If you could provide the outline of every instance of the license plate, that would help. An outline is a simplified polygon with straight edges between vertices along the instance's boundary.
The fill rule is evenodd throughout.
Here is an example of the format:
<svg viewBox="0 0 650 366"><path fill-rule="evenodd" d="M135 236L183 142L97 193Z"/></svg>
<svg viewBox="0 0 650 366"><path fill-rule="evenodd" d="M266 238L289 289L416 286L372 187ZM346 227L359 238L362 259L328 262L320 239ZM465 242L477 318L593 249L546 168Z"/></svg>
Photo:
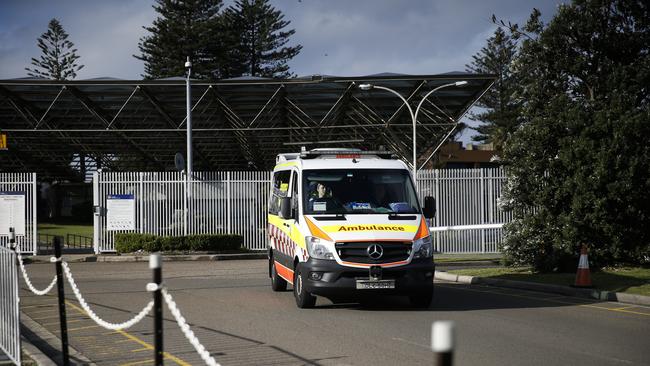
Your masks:
<svg viewBox="0 0 650 366"><path fill-rule="evenodd" d="M395 289L395 280L356 280L356 289Z"/></svg>

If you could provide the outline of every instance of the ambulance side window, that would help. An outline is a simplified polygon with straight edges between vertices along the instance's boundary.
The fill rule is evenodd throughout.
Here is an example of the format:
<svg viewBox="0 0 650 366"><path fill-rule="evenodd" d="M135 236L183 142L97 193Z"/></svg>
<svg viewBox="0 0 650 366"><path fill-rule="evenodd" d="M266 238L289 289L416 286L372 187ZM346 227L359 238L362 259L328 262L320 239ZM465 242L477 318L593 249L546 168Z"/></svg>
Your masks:
<svg viewBox="0 0 650 366"><path fill-rule="evenodd" d="M280 210L280 202L283 197L287 197L291 175L291 171L280 171L273 174L272 191L269 200L269 213L274 215L278 215Z"/></svg>
<svg viewBox="0 0 650 366"><path fill-rule="evenodd" d="M293 217L298 221L299 206L300 198L299 200L298 189L299 185L298 176L297 172L293 171L293 178L292 195L291 193L292 201L292 205Z"/></svg>

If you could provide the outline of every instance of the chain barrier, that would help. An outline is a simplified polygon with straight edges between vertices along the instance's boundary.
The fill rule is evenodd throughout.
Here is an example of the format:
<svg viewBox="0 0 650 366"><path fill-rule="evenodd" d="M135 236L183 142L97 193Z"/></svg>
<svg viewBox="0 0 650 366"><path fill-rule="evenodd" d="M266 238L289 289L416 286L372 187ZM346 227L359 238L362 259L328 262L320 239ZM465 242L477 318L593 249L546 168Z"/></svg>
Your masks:
<svg viewBox="0 0 650 366"><path fill-rule="evenodd" d="M22 257L19 251L15 251L18 259L22 275L31 292L38 296L42 296L50 292L56 283L57 279L56 274L49 285L45 289L41 290L36 289L31 282L24 265Z"/></svg>
<svg viewBox="0 0 650 366"><path fill-rule="evenodd" d="M110 330L119 330L128 328L138 323L150 312L154 305L154 301L150 301L133 319L118 324L115 324L107 322L98 317L90 308L81 294L73 278L68 265L66 262L62 262L65 275L77 299L90 318L98 324L103 327Z"/></svg>
<svg viewBox="0 0 650 366"><path fill-rule="evenodd" d="M220 366L200 342L188 325L185 319L181 314L171 295L167 291L163 286L162 293L170 311L176 320L184 335L198 353L205 363L210 366Z"/></svg>

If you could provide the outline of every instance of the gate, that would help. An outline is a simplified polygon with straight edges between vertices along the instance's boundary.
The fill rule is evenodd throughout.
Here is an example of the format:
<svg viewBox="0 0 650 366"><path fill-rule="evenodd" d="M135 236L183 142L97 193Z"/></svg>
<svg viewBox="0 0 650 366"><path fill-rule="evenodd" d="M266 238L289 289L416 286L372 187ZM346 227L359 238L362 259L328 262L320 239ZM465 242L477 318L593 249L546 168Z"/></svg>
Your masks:
<svg viewBox="0 0 650 366"><path fill-rule="evenodd" d="M499 210L498 203L505 181L505 174L503 168L484 168L480 169L455 169L421 170L418 175L418 191L420 197L431 196L436 197L437 213L431 224L434 237L434 244L437 251L444 253L497 253L503 236L503 224L512 221L512 214Z"/></svg>
<svg viewBox="0 0 650 366"><path fill-rule="evenodd" d="M4 247L0 246L0 324L2 324L2 330L0 333L0 347L9 358L12 361L17 365L21 364L20 322L19 309L18 276L16 262L16 256L13 251Z"/></svg>
<svg viewBox="0 0 650 366"><path fill-rule="evenodd" d="M22 227L17 233L16 240L18 250L22 253L28 253L36 255L37 251L37 210L36 206L37 198L37 194L36 173L0 173L0 199L4 200L0 204L0 247L9 248L9 238L8 227L17 225L9 222L9 212L10 208L9 197L17 205L21 206L21 211L24 203L24 233ZM18 223L21 227L23 222Z"/></svg>
<svg viewBox="0 0 650 366"><path fill-rule="evenodd" d="M114 234L120 232L136 232L167 236L174 236L200 234L227 234L232 233L244 236L244 247L253 250L266 250L266 208L270 183L270 172L242 171L240 172L194 172L191 178L180 172L98 172L94 173L93 183L95 212L94 223L94 240L96 253L114 251ZM130 230L121 230L108 227L106 212L109 199L125 197L134 201L134 224Z"/></svg>

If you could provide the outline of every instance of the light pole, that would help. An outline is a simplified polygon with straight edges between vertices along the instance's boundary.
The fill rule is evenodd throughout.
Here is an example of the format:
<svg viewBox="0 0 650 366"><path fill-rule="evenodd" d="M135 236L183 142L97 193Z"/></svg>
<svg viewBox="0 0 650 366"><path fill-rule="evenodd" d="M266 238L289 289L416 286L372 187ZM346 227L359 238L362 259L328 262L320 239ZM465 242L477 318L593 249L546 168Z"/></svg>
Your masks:
<svg viewBox="0 0 650 366"><path fill-rule="evenodd" d="M418 114L423 103L430 95L439 90L451 86L461 86L467 84L467 81L457 81L459 82L450 83L439 86L430 91L422 98L414 112L407 100L398 92L387 87L370 84L359 84L359 89L367 91L373 89L378 89L387 91L399 97L407 108L412 119L413 129L413 176L414 182L417 188L417 161L416 138L416 126Z"/></svg>

